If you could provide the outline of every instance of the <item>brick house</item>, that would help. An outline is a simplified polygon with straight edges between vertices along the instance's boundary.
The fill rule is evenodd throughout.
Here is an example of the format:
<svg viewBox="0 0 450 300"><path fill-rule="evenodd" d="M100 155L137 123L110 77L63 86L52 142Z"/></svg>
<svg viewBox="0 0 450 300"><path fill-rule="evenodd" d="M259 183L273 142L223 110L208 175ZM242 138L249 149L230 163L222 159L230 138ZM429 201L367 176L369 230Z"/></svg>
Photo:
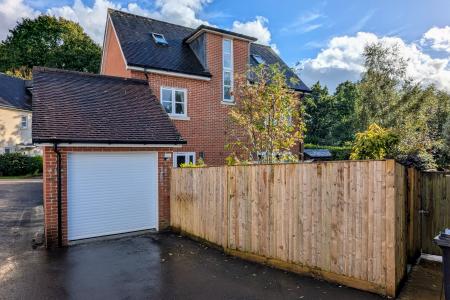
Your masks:
<svg viewBox="0 0 450 300"><path fill-rule="evenodd" d="M257 65L261 63L272 64L277 63L284 67L289 86L300 94L311 91L270 47L255 43L256 38L204 25L194 29L151 19L114 10L108 10L101 69L101 74L143 79L148 81L153 93L163 105L180 133L187 142L179 151L174 152L174 167L181 163L201 157L207 165L223 165L228 154L223 148L227 143L227 120L229 107L235 104L235 100L231 94L235 74L245 74L249 65ZM291 81L294 77L296 82Z"/></svg>
<svg viewBox="0 0 450 300"><path fill-rule="evenodd" d="M284 67L288 85L300 95L310 90L286 65L270 47L256 44L253 37L202 25L196 29L189 28L113 10L108 10L100 75L35 67L33 74L33 142L43 148L44 166L44 205L46 246L67 245L76 240L107 235L151 229L162 230L170 224L169 177L171 168L185 162L194 162L200 157L209 165L222 165L228 155L224 149L227 139L227 121L229 108L236 104L232 91L236 74L245 74L249 65L278 63Z"/></svg>

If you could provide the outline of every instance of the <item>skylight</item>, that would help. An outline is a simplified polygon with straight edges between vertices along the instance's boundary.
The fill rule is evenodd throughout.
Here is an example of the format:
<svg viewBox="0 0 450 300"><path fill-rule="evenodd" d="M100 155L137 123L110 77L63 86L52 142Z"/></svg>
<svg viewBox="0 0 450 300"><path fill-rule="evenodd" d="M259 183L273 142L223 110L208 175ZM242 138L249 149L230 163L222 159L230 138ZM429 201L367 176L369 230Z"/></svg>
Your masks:
<svg viewBox="0 0 450 300"><path fill-rule="evenodd" d="M259 55L252 55L252 56L258 64L264 64L266 63L264 59Z"/></svg>
<svg viewBox="0 0 450 300"><path fill-rule="evenodd" d="M168 45L168 43L163 34L156 33L152 33L153 38L156 43L160 45Z"/></svg>

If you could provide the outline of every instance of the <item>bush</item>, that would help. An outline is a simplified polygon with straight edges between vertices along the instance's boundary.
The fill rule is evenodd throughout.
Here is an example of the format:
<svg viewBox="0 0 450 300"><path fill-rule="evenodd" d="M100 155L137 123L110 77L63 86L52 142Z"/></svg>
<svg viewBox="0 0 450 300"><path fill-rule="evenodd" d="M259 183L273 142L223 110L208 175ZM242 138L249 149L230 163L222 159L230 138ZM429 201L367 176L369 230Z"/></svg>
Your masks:
<svg viewBox="0 0 450 300"><path fill-rule="evenodd" d="M355 141L352 148L352 152L350 158L355 160L362 159L384 159L393 156L394 148L398 142L398 138L391 130L383 128L374 123L369 126L369 127L366 131L357 133Z"/></svg>
<svg viewBox="0 0 450 300"><path fill-rule="evenodd" d="M203 160L204 159L199 158L197 161L197 163L195 164L191 162L187 163L183 163L179 166L182 168L202 168L207 167Z"/></svg>
<svg viewBox="0 0 450 300"><path fill-rule="evenodd" d="M32 175L36 175L42 173L43 166L42 163L42 157L40 156L31 157L20 153L9 153L0 155L0 176L15 176Z"/></svg>
<svg viewBox="0 0 450 300"><path fill-rule="evenodd" d="M306 149L326 149L330 151L332 155L332 160L348 160L350 156L351 151L351 147L349 146L328 146L309 144L305 144L304 147Z"/></svg>

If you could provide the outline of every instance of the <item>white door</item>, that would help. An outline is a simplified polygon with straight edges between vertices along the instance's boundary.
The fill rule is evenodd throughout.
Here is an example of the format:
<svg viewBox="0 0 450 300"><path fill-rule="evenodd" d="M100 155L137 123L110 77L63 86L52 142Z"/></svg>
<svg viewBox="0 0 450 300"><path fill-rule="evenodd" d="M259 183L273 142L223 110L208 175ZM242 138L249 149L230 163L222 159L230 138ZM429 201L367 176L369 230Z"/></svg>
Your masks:
<svg viewBox="0 0 450 300"><path fill-rule="evenodd" d="M73 240L150 229L157 229L158 219L158 161L156 152L99 153L80 153L68 153L67 180L68 239Z"/></svg>

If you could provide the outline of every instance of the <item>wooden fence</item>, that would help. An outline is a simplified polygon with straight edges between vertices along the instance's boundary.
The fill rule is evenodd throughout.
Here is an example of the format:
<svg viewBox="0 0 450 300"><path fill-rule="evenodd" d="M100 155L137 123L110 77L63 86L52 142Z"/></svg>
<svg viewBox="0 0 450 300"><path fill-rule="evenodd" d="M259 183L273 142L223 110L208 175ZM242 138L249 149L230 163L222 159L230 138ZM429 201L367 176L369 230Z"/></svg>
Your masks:
<svg viewBox="0 0 450 300"><path fill-rule="evenodd" d="M349 161L302 164L244 166L189 169L174 169L171 178L171 224L174 229L221 246L228 253L299 273L307 273L350 286L395 297L399 283L406 273L406 200L407 192L406 169L392 160L380 161Z"/></svg>
<svg viewBox="0 0 450 300"><path fill-rule="evenodd" d="M440 172L420 172L413 169L408 169L408 227L408 257L413 260L422 252L428 254L441 255L441 249L433 243L433 238L444 228L450 228L450 173Z"/></svg>

